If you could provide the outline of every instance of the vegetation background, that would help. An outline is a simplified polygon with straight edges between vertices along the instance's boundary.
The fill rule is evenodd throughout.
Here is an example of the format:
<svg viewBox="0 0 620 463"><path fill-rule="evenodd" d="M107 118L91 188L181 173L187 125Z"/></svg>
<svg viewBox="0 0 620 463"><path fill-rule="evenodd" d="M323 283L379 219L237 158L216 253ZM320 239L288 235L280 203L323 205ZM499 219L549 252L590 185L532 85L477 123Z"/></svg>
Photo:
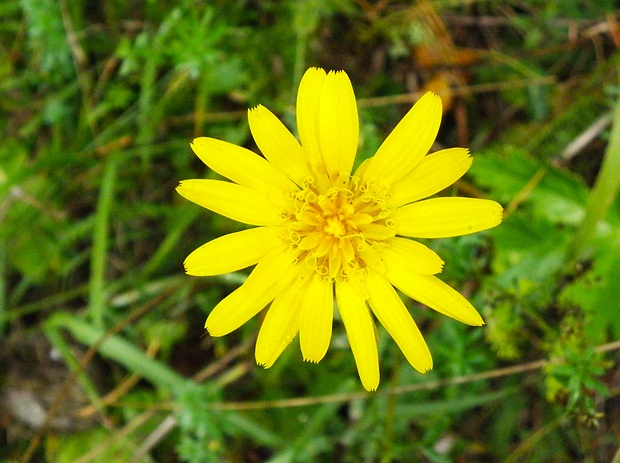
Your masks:
<svg viewBox="0 0 620 463"><path fill-rule="evenodd" d="M620 462L620 202L616 197L620 175L620 117L618 83L620 24L615 0L469 0L257 0L171 1L1 0L0 5L0 379L0 461L9 462L526 462ZM303 363L294 343L270 371L254 365L253 347L260 316L228 337L213 339L203 333L203 321L216 302L244 280L244 272L211 279L184 276L182 261L196 246L240 227L179 198L173 190L179 180L212 176L188 148L192 137L206 134L255 149L246 122L246 108L263 103L294 129L294 97L302 73L312 65L347 70L361 106L361 157L369 157L423 90L433 89L444 97L445 114L437 146L469 146L476 160L469 174L448 193L500 200L506 211L504 224L483 234L431 242L447 263L442 278L467 296L486 318L484 328L467 327L407 301L432 350L436 369L423 376L411 369L393 342L380 332L383 381L377 393L362 390L342 326L337 322L330 352L319 365Z"/></svg>

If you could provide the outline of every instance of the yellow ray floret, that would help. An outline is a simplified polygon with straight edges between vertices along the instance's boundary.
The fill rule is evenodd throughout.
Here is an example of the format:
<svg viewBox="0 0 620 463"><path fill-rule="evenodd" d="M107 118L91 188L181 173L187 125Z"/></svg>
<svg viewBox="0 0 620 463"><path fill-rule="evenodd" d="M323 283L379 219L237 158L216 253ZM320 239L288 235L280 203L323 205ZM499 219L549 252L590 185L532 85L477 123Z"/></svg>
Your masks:
<svg viewBox="0 0 620 463"><path fill-rule="evenodd" d="M370 313L363 296L352 281L346 281L338 280L336 284L336 296L341 317L344 324L357 367L360 378L365 389L371 391L377 389L380 375L379 371L377 346L375 338L375 329Z"/></svg>
<svg viewBox="0 0 620 463"><path fill-rule="evenodd" d="M370 159L364 174L364 179L379 181L387 185L391 184L411 172L429 151L438 133L442 114L440 97L430 92L424 95L411 109L382 144L375 155Z"/></svg>
<svg viewBox="0 0 620 463"><path fill-rule="evenodd" d="M278 235L279 227L257 227L222 236L205 244L194 251L184 260L185 273L196 276L213 276L233 272L255 264L268 253L279 246L281 242Z"/></svg>
<svg viewBox="0 0 620 463"><path fill-rule="evenodd" d="M404 304L393 287L386 278L374 272L370 272L366 279L366 285L369 296L369 303L374 314L398 345L409 362L415 369L423 373L431 369L433 364L430 351L416 324L409 314Z"/></svg>
<svg viewBox="0 0 620 463"><path fill-rule="evenodd" d="M302 185L305 179L311 176L302 146L281 122L266 108L260 105L248 112L248 121L256 144L270 164L297 184ZM259 175L259 172L252 172L248 169L249 175ZM238 169L245 164L236 164Z"/></svg>
<svg viewBox="0 0 620 463"><path fill-rule="evenodd" d="M195 179L182 181L176 190L183 197L203 207L237 221L252 225L267 226L278 225L282 223L282 210L270 201L267 195L251 188L224 181Z"/></svg>
<svg viewBox="0 0 620 463"><path fill-rule="evenodd" d="M334 307L333 285L316 274L306 286L305 298L301 307L300 344L302 353L304 360L315 362L319 362L325 355L328 349L331 338Z"/></svg>
<svg viewBox="0 0 620 463"><path fill-rule="evenodd" d="M391 195L388 201L391 207L397 207L426 198L448 187L464 175L472 164L472 160L467 149L461 148L449 148L425 156L416 167L408 174L402 177L391 186Z"/></svg>
<svg viewBox="0 0 620 463"><path fill-rule="evenodd" d="M305 293L304 289L296 285L291 285L274 299L266 315L258 335L255 352L255 356L257 364L267 368L271 367L283 351L298 333L300 328L300 312L290 308L299 306L302 302Z"/></svg>

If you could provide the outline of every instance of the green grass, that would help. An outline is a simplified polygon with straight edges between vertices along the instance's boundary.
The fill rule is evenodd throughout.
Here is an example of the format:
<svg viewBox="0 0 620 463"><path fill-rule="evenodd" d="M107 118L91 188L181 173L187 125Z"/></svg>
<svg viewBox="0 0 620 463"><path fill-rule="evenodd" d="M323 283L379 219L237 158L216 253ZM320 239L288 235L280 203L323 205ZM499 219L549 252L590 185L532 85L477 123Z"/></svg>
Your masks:
<svg viewBox="0 0 620 463"><path fill-rule="evenodd" d="M0 462L317 462L620 462L618 391L620 271L620 116L616 20L620 19L613 2L556 2L436 1L420 2L347 0L170 2L0 0L0 391ZM189 252L211 239L239 229L239 225L188 203L173 192L179 180L213 176L188 148L192 137L206 135L255 149L246 120L246 109L263 103L294 129L293 109L298 81L308 66L343 69L350 75L360 104L361 157L370 157L424 88L450 87L437 147L468 146L475 158L471 171L448 193L484 197L501 202L507 211L504 223L488 232L430 243L447 263L441 278L466 295L485 317L485 327L467 327L406 300L433 353L435 368L425 376L415 372L383 330L379 330L382 382L378 393L363 392L341 323L335 324L332 346L320 365L303 363L296 340L269 371L254 365L253 349L260 316L224 338L210 338L201 327L214 305L244 280L246 272L211 278L186 277L181 264ZM28 428L11 409L7 391L31 394L46 405L48 428ZM66 416L71 425L63 431L53 425L56 416ZM34 337L38 346L29 357L23 344Z"/></svg>

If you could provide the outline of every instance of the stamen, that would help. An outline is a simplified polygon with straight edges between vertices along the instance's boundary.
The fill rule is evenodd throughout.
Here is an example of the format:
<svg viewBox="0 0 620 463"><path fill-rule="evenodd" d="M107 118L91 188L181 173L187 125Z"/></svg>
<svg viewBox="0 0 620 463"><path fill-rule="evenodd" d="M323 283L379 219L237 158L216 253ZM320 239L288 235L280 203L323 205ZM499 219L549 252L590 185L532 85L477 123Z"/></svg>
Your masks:
<svg viewBox="0 0 620 463"><path fill-rule="evenodd" d="M291 231L289 234L289 240L293 243L298 244L300 240L300 234L295 231Z"/></svg>
<svg viewBox="0 0 620 463"><path fill-rule="evenodd" d="M302 182L302 185L304 189L308 189L315 184L315 180L314 179L312 176L307 176L309 177L305 177Z"/></svg>

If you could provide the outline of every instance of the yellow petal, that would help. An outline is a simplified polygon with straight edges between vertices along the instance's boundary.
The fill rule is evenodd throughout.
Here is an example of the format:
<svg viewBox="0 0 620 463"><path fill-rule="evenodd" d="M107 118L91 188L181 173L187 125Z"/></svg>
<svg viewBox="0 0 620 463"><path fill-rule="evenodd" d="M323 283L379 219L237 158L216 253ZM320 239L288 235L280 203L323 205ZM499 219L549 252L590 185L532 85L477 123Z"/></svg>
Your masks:
<svg viewBox="0 0 620 463"><path fill-rule="evenodd" d="M365 240L371 240L382 241L390 238L395 236L395 232L393 229L386 226L382 224L372 223L367 224L362 224L358 226L359 231L363 234Z"/></svg>
<svg viewBox="0 0 620 463"><path fill-rule="evenodd" d="M301 310L300 345L304 360L312 362L318 362L323 358L327 351L331 340L333 316L334 309L333 304L333 284L330 282L324 282L321 278L315 277L306 285L306 293Z"/></svg>
<svg viewBox="0 0 620 463"><path fill-rule="evenodd" d="M301 186L305 180L310 174L305 153L297 140L275 115L265 107L260 105L248 111L248 119L251 132L258 147L267 160L297 184ZM260 175L259 172L248 171L248 175Z"/></svg>
<svg viewBox="0 0 620 463"><path fill-rule="evenodd" d="M310 68L305 73L301 80L297 94L296 111L297 126L302 146L307 154L311 165L315 166L322 162L319 145L318 128L319 106L321 90L326 77L325 71L320 68Z"/></svg>
<svg viewBox="0 0 620 463"><path fill-rule="evenodd" d="M258 227L222 236L207 243L192 252L184 261L185 270L187 274L197 276L212 276L236 271L255 264L269 252L279 245L281 241L278 237L279 227Z"/></svg>
<svg viewBox="0 0 620 463"><path fill-rule="evenodd" d="M371 271L366 278L366 286L369 297L369 304L377 318L395 341L411 365L417 370L424 373L431 369L433 365L430 351L421 333L404 304L390 283L383 276Z"/></svg>
<svg viewBox="0 0 620 463"><path fill-rule="evenodd" d="M425 156L419 164L408 174L393 184L391 190L391 196L389 200L389 207L396 207L426 198L448 187L465 174L471 165L472 160L467 149L463 148L450 148Z"/></svg>
<svg viewBox="0 0 620 463"><path fill-rule="evenodd" d="M299 266L295 265L297 259L296 252L291 250L288 242L274 249L261 260L250 274L243 285L251 295L256 295L268 290L271 287L286 287L299 272Z"/></svg>
<svg viewBox="0 0 620 463"><path fill-rule="evenodd" d="M435 274L441 272L444 262L436 253L426 246L418 242L406 238L394 237L385 241L385 246L380 249L381 257L385 264L394 267L406 267L415 273L426 274Z"/></svg>
<svg viewBox="0 0 620 463"><path fill-rule="evenodd" d="M281 294L275 298L268 310L259 332L256 344L255 355L257 364L267 368L271 367L283 351L290 343L298 332L300 325L300 310L298 310L303 294L299 287L295 285L292 285Z"/></svg>
<svg viewBox="0 0 620 463"><path fill-rule="evenodd" d="M441 238L465 235L488 229L496 226L502 221L502 208L496 201L482 199L451 197L442 197L425 200L404 206L396 210L390 217L396 224L396 234L419 238Z"/></svg>
<svg viewBox="0 0 620 463"><path fill-rule="evenodd" d="M250 188L229 182L205 179L183 180L176 189L181 196L203 207L234 220L252 225L265 226L278 225L282 223L281 214L282 210L274 205L264 194Z"/></svg>
<svg viewBox="0 0 620 463"><path fill-rule="evenodd" d="M350 283L336 280L336 296L339 310L355 360L362 384L366 390L371 391L376 390L380 380L377 348L374 325L368 307L356 287Z"/></svg>
<svg viewBox="0 0 620 463"><path fill-rule="evenodd" d="M218 303L207 318L205 326L210 335L216 337L223 336L237 329L264 308L275 296L269 297L271 294L265 294L263 298L251 297L243 286L241 286L227 296Z"/></svg>
<svg viewBox="0 0 620 463"><path fill-rule="evenodd" d="M191 146L196 154L209 168L234 182L260 191L268 195L283 194L288 190L297 190L296 186L279 170L262 157L242 147L220 140L204 137L193 139Z"/></svg>
<svg viewBox="0 0 620 463"><path fill-rule="evenodd" d="M391 184L410 172L422 159L429 151L438 133L442 114L441 99L435 94L428 92L420 98L386 139L365 168L364 181L374 180L387 185Z"/></svg>
<svg viewBox="0 0 620 463"><path fill-rule="evenodd" d="M298 266L294 265L294 258L291 253L287 252L282 248L277 248L262 259L248 277L244 284L217 304L206 320L205 327L212 336L223 336L238 328L255 315L290 285L299 272Z"/></svg>
<svg viewBox="0 0 620 463"><path fill-rule="evenodd" d="M318 123L319 129L318 133L321 153L329 176L333 179L337 178L342 171L350 175L357 151L359 135L359 120L354 92L348 76L344 71L331 71L327 74L321 89Z"/></svg>
<svg viewBox="0 0 620 463"><path fill-rule="evenodd" d="M434 276L415 273L407 267L399 267L390 262L386 262L387 270L385 277L395 286L410 297L445 315L469 325L479 326L484 324L482 318L473 306L458 292Z"/></svg>

